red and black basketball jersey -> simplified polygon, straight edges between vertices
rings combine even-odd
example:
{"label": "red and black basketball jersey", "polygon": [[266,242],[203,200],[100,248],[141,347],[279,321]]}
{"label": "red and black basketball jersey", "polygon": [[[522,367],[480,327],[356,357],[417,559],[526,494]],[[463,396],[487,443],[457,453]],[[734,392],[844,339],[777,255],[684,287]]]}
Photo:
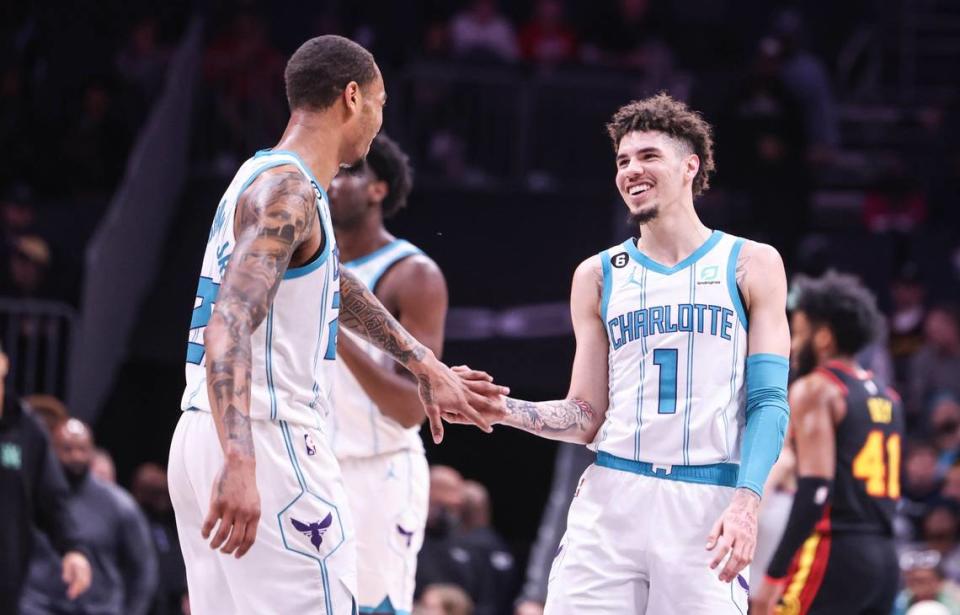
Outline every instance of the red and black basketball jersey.
{"label": "red and black basketball jersey", "polygon": [[816,371],[832,380],[842,390],[846,404],[846,414],[836,428],[836,467],[832,501],[817,529],[838,532],[856,532],[892,535],[892,527],[896,504],[900,496],[901,442],[904,429],[904,416],[902,403],[896,392],[875,380],[870,372],[855,370],[841,363],[831,362]]}

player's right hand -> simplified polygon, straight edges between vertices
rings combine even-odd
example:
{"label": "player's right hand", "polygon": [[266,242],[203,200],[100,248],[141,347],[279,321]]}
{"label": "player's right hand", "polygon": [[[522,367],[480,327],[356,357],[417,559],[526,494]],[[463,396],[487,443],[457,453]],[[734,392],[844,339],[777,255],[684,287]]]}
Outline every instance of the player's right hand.
{"label": "player's right hand", "polygon": [[[496,424],[502,421],[506,414],[505,397],[509,392],[509,388],[500,386],[493,383],[493,379],[487,372],[472,369],[468,366],[461,365],[452,367],[453,372],[461,379],[473,395],[470,402],[472,407],[492,425]],[[444,417],[446,421],[454,423],[464,422],[454,417]]]}
{"label": "player's right hand", "polygon": [[200,530],[204,539],[209,539],[215,526],[217,530],[210,542],[210,547],[239,558],[248,551],[255,541],[260,514],[260,498],[256,483],[255,460],[249,457],[241,457],[226,461],[215,479],[211,496],[209,511]]}
{"label": "player's right hand", "polygon": [[448,422],[474,425],[487,432],[491,431],[491,422],[488,415],[479,409],[488,403],[486,395],[502,395],[508,392],[507,388],[492,383],[489,379],[478,385],[479,389],[472,386],[429,353],[421,368],[411,369],[417,377],[420,396],[431,427],[434,442],[439,443],[443,436],[442,419]]}
{"label": "player's right hand", "polygon": [[90,565],[85,555],[77,551],[70,551],[65,554],[62,560],[62,580],[67,586],[66,594],[69,600],[74,600],[88,590],[92,577],[92,573]]}

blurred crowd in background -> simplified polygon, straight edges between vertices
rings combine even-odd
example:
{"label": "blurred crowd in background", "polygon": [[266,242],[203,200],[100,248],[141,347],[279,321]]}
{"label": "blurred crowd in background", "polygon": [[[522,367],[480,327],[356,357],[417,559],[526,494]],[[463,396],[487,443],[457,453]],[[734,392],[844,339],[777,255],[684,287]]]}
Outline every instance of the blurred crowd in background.
{"label": "blurred crowd in background", "polygon": [[[190,173],[215,188],[183,201],[205,228],[215,199],[243,158],[276,142],[287,116],[282,77],[285,59],[305,38],[322,33],[341,33],[372,49],[383,69],[390,97],[385,128],[410,154],[418,174],[413,207],[439,219],[462,199],[494,199],[517,209],[546,197],[554,204],[533,234],[545,243],[568,230],[563,223],[571,208],[595,209],[597,250],[623,238],[603,120],[625,100],[665,89],[703,112],[716,129],[718,176],[698,206],[705,220],[726,230],[773,243],[784,254],[789,273],[820,273],[831,267],[858,274],[875,291],[888,319],[885,338],[864,351],[862,362],[903,394],[908,414],[909,441],[903,460],[903,498],[898,526],[905,583],[902,605],[932,597],[960,614],[960,203],[960,30],[960,12],[948,2],[881,1],[782,3],[650,0],[321,2],[306,8],[295,2],[180,2],[169,3],[100,2],[82,9],[63,1],[6,8],[0,24],[0,250],[0,299],[57,301],[77,309],[85,249],[128,166],[128,154],[163,87],[171,58],[192,15],[204,15],[205,42],[195,111]],[[491,501],[485,486],[439,464],[431,472],[431,513],[418,573],[419,609],[426,614],[510,613],[524,578],[523,564],[533,535],[517,537],[504,510],[534,505]],[[26,400],[47,422],[53,442],[80,438],[93,481],[112,491],[118,474],[130,493],[128,514],[116,516],[115,559],[143,563],[138,575],[125,563],[114,591],[143,594],[135,612],[180,613],[187,607],[183,572],[162,459],[113,470],[109,451],[94,448],[93,427],[74,424],[61,401],[36,394]],[[940,20],[942,55],[927,59],[925,24]],[[37,332],[21,321],[14,334],[0,325],[6,348]],[[500,277],[504,295],[489,299],[498,305],[523,283]],[[453,299],[478,300],[449,275]],[[497,220],[475,231],[497,233]],[[57,590],[39,585],[27,597]],[[549,299],[564,299],[562,286]],[[41,544],[37,556],[43,581]]]}

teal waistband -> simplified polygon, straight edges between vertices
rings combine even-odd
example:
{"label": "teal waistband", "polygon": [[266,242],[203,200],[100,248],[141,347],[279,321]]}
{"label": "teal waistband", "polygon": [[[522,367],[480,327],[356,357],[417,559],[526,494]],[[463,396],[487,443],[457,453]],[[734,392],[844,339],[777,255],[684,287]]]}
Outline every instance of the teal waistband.
{"label": "teal waistband", "polygon": [[736,487],[739,465],[730,463],[722,463],[696,466],[688,465],[672,465],[654,464],[621,458],[599,450],[596,459],[596,465],[617,470],[629,472],[641,475],[676,481],[732,487]]}

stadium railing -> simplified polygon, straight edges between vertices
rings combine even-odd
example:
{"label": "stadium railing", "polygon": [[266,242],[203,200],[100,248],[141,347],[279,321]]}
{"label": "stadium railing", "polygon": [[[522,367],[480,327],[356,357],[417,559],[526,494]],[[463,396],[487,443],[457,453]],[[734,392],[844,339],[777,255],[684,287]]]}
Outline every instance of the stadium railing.
{"label": "stadium railing", "polygon": [[70,306],[61,302],[21,299],[0,299],[0,342],[10,362],[9,380],[17,394],[25,396],[36,393],[50,394],[62,399],[67,395],[66,359],[69,355],[77,318],[76,311]]}

